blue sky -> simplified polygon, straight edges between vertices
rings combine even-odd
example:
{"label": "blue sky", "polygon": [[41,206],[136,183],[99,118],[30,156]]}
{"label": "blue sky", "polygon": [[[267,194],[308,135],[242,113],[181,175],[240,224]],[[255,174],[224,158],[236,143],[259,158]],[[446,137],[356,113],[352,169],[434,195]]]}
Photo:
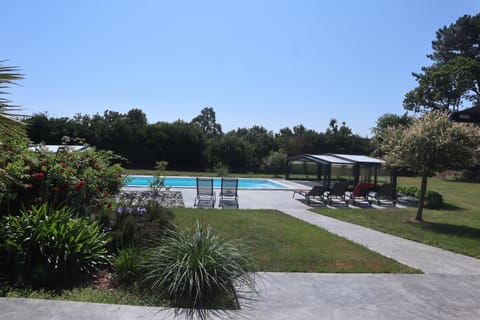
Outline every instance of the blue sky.
{"label": "blue sky", "polygon": [[464,14],[476,15],[480,10],[480,2],[471,0],[414,0],[392,1],[379,0],[309,1],[159,1],[84,0],[80,1],[17,0],[2,3],[0,22],[2,33],[0,60],[9,60],[3,64],[19,66],[26,78],[10,90],[13,103],[22,107],[25,114],[45,112],[54,117],[101,113],[107,109],[122,112],[135,108],[142,108],[150,122],[183,120],[190,121],[206,106],[213,107],[224,131],[256,125],[261,125],[272,131],[301,124],[317,131],[324,131],[332,118],[345,123],[356,133],[366,137],[378,118],[385,113],[404,114],[402,103],[405,93],[417,85],[411,74],[431,62],[425,57],[431,50],[431,42],[440,27],[451,24]]}

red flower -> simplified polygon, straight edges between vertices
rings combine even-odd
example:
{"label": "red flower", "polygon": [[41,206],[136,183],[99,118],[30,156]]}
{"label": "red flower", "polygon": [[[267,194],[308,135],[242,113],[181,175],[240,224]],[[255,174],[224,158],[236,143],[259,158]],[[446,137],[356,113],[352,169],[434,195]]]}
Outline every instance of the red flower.
{"label": "red flower", "polygon": [[43,173],[36,173],[35,175],[34,173],[34,177],[36,180],[40,180],[43,179],[44,175]]}
{"label": "red flower", "polygon": [[75,186],[75,190],[77,190],[77,191],[81,189],[83,185],[85,185],[86,182],[82,180],[80,180]]}
{"label": "red flower", "polygon": [[108,196],[109,194],[106,190],[104,193],[104,196]]}
{"label": "red flower", "polygon": [[112,205],[110,202],[107,206],[108,209],[112,209]]}

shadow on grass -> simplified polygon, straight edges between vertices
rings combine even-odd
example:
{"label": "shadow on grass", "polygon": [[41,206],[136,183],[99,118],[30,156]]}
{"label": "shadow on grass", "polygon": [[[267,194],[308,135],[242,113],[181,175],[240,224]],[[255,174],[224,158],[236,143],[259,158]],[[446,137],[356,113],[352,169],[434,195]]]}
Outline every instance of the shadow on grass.
{"label": "shadow on grass", "polygon": [[456,225],[444,223],[429,222],[417,223],[419,222],[408,221],[408,223],[417,225],[419,228],[441,234],[456,236],[464,238],[468,238],[480,240],[480,229],[461,225]]}
{"label": "shadow on grass", "polygon": [[465,209],[451,204],[445,203],[444,204],[441,208],[441,210],[450,211],[457,211]]}

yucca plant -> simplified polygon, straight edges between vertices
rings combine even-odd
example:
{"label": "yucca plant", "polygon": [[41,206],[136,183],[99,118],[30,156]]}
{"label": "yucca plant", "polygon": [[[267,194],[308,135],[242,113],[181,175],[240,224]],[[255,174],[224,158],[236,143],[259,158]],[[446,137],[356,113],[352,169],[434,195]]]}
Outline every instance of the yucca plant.
{"label": "yucca plant", "polygon": [[106,247],[109,239],[107,234],[101,232],[97,222],[75,217],[67,208],[54,210],[45,205],[31,209],[22,211],[19,216],[6,216],[1,226],[4,231],[4,253],[7,257],[7,264],[11,281],[19,281],[37,286],[49,286],[70,283],[79,277],[93,274],[100,267],[110,262]]}
{"label": "yucca plant", "polygon": [[140,282],[141,287],[146,288],[153,295],[158,298],[169,302],[175,309],[177,314],[182,313],[188,318],[192,318],[196,315],[201,319],[206,319],[210,313],[218,313],[225,309],[240,309],[240,299],[244,298],[237,289],[241,287],[247,291],[254,290],[255,283],[252,271],[254,267],[253,261],[245,252],[245,247],[238,241],[226,240],[219,234],[215,233],[211,226],[204,227],[197,222],[192,230],[170,231],[167,236],[163,237],[158,246],[151,250],[142,265],[144,275]]}

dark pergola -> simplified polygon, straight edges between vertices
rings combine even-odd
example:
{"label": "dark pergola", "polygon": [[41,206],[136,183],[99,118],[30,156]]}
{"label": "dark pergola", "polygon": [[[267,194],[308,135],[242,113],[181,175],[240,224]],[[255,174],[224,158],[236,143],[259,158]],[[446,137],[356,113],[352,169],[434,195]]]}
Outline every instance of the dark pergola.
{"label": "dark pergola", "polygon": [[479,105],[460,111],[452,112],[449,117],[450,120],[456,122],[460,122],[479,123],[480,121],[480,105]]}
{"label": "dark pergola", "polygon": [[[286,179],[291,180],[314,180],[319,181],[319,184],[330,187],[332,183],[341,180],[348,181],[350,188],[352,188],[359,182],[370,182],[376,185],[380,175],[381,167],[383,160],[361,155],[336,154],[328,153],[319,155],[309,154],[305,154],[289,157],[287,161],[286,175]],[[395,177],[393,173],[388,171],[388,181],[395,183]]]}

